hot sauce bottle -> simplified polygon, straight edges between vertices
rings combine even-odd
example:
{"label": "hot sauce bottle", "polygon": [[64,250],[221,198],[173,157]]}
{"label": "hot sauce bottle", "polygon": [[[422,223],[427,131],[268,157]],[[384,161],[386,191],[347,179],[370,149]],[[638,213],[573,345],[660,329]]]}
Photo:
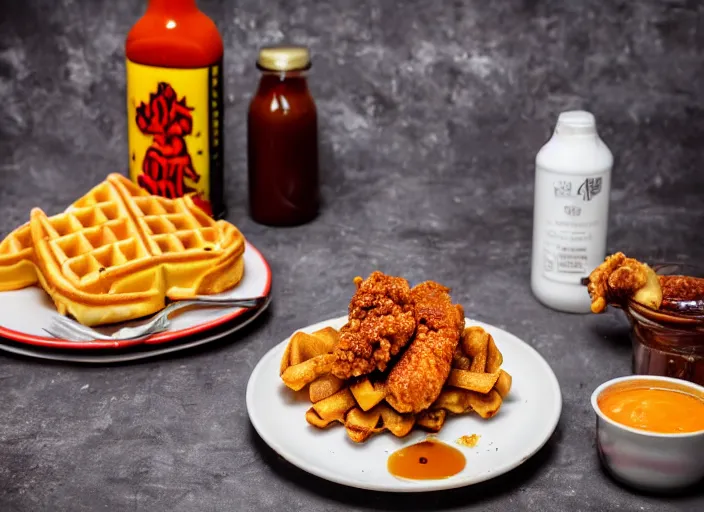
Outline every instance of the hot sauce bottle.
{"label": "hot sauce bottle", "polygon": [[215,217],[224,217],[222,129],[224,125],[223,94],[223,41],[213,21],[198,9],[195,0],[149,0],[146,12],[131,29],[126,39],[129,161],[130,177],[148,192],[170,198],[191,195],[195,203]]}
{"label": "hot sauce bottle", "polygon": [[317,116],[315,103],[308,88],[306,72],[311,66],[308,49],[301,47],[274,47],[262,49],[259,54],[257,66],[262,73],[258,88],[251,102],[248,117],[248,168],[250,213],[253,220],[262,224],[277,226],[289,226],[302,224],[311,220],[317,215],[319,204]]}

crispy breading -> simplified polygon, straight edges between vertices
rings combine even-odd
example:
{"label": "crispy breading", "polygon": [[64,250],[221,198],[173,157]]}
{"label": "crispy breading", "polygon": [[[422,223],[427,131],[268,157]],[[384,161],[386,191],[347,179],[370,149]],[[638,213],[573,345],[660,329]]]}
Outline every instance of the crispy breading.
{"label": "crispy breading", "polygon": [[410,287],[406,279],[386,275],[376,270],[365,280],[356,277],[357,290],[349,303],[349,321],[340,331],[339,342],[335,350],[335,360],[332,370],[333,375],[341,379],[365,375],[377,370],[384,371],[390,359],[397,354],[408,342],[414,333],[416,325]]}
{"label": "crispy breading", "polygon": [[682,312],[697,312],[704,311],[704,278],[679,275],[661,275],[659,279],[663,294],[662,309],[672,310]]}
{"label": "crispy breading", "polygon": [[615,304],[620,305],[631,298],[646,306],[658,309],[662,300],[662,291],[655,273],[649,266],[632,258],[627,258],[623,253],[619,252],[605,258],[604,262],[591,272],[589,277],[588,290],[592,301],[591,310],[595,313],[599,313],[605,310],[608,304]]}
{"label": "crispy breading", "polygon": [[417,413],[426,409],[437,399],[450,372],[454,354],[464,327],[464,313],[461,306],[452,304],[449,289],[433,281],[428,281],[415,286],[411,293],[413,298],[417,324],[416,335],[410,346],[390,371],[386,384],[388,393],[387,402],[400,413],[413,412]]}

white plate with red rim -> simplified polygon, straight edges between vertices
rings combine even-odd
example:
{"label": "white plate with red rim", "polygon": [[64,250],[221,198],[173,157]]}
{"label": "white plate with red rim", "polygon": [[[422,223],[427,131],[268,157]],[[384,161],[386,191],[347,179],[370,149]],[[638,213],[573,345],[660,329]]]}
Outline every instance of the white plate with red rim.
{"label": "white plate with red rim", "polygon": [[[50,337],[43,329],[49,326],[52,318],[58,314],[49,296],[40,287],[33,286],[24,289],[0,293],[0,336],[15,342],[53,349],[70,350],[119,349],[145,344],[153,345],[176,341],[203,334],[210,330],[233,321],[249,310],[241,308],[195,308],[184,311],[171,317],[171,324],[168,330],[140,340],[105,341],[74,342]],[[271,271],[267,262],[260,252],[250,243],[246,243],[244,255],[244,275],[239,284],[231,290],[217,295],[218,297],[239,298],[262,296],[268,296],[271,289]],[[111,326],[101,330],[107,334],[129,323]]]}
{"label": "white plate with red rim", "polygon": [[103,365],[128,362],[147,359],[195,348],[224,338],[244,329],[266,311],[271,300],[270,296],[268,301],[258,309],[240,316],[221,327],[208,330],[204,333],[169,343],[150,345],[145,344],[125,350],[101,350],[97,351],[80,350],[55,350],[22,343],[13,343],[0,339],[0,351],[6,352],[22,356],[46,360],[59,361],[74,363]]}
{"label": "white plate with red rim", "polygon": [[[388,457],[395,451],[425,439],[429,434],[415,429],[406,437],[399,439],[387,432],[373,436],[366,443],[356,444],[351,441],[342,425],[334,424],[322,430],[307,424],[304,414],[311,405],[307,398],[286,388],[279,376],[279,363],[289,339],[284,340],[262,357],[250,376],[246,397],[248,413],[255,430],[270,447],[289,462],[312,474],[330,481],[353,487],[378,491],[401,492],[421,492],[457,488],[485,481],[505,473],[525,462],[549,440],[558,423],[562,406],[560,387],[554,372],[536,350],[515,336],[495,326],[467,319],[467,325],[479,325],[491,334],[504,359],[502,367],[513,377],[512,388],[495,417],[485,421],[475,414],[450,417],[435,437],[460,450],[466,456],[466,466],[458,475],[438,480],[402,480],[391,475],[387,469]],[[309,326],[298,330],[310,333],[328,326],[338,329],[346,323],[348,317],[341,317]],[[480,435],[478,444],[471,449],[454,443],[458,438],[473,434]]]}

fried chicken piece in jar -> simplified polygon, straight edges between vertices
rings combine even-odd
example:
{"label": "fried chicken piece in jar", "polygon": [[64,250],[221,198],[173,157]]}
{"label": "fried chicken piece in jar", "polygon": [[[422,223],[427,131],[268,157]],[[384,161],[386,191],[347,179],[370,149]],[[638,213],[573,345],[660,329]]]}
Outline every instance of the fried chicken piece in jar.
{"label": "fried chicken piece in jar", "polygon": [[331,373],[341,379],[347,379],[368,374],[375,370],[384,371],[390,359],[398,353],[406,345],[413,335],[416,325],[410,287],[406,279],[386,275],[376,270],[365,281],[360,277],[354,278],[357,289],[349,304],[348,322],[340,331],[339,342],[334,352],[335,360]]}
{"label": "fried chicken piece in jar", "polygon": [[627,258],[623,253],[619,252],[605,258],[604,262],[591,272],[589,278],[588,289],[592,302],[591,309],[593,313],[599,313],[605,310],[609,304],[621,305],[631,298],[638,303],[657,310],[662,302],[662,291],[658,277],[649,266],[632,258]]}
{"label": "fried chicken piece in jar", "polygon": [[432,281],[428,281],[415,286],[412,291],[417,325],[415,337],[408,348],[391,370],[386,381],[387,401],[399,413],[417,413],[427,409],[438,397],[449,375],[454,355],[464,328],[464,311],[460,305],[453,305],[450,295],[450,289]]}

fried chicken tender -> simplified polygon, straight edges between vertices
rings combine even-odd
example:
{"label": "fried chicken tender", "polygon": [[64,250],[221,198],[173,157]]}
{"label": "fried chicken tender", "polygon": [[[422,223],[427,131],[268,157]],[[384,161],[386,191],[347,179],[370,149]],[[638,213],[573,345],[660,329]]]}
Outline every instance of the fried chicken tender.
{"label": "fried chicken tender", "polygon": [[621,304],[632,297],[636,302],[658,310],[662,301],[662,291],[657,275],[649,266],[632,258],[627,258],[623,253],[619,252],[610,256],[589,275],[588,289],[592,302],[591,309],[593,313],[599,313],[605,310],[608,304]]}
{"label": "fried chicken tender", "polygon": [[453,305],[449,293],[450,289],[429,280],[414,287],[411,293],[413,298],[417,328],[414,340],[389,373],[386,384],[388,394],[386,400],[397,411],[401,413],[411,412],[416,413],[426,410],[438,397],[450,373],[452,361],[464,327],[464,311],[460,305]]}
{"label": "fried chicken tender", "polygon": [[360,277],[354,278],[357,289],[349,304],[349,321],[340,331],[339,342],[334,352],[335,360],[332,367],[332,374],[341,379],[365,375],[377,370],[384,371],[390,359],[397,354],[408,342],[414,333],[416,325],[410,287],[406,279],[386,275],[376,270],[365,281]]}

